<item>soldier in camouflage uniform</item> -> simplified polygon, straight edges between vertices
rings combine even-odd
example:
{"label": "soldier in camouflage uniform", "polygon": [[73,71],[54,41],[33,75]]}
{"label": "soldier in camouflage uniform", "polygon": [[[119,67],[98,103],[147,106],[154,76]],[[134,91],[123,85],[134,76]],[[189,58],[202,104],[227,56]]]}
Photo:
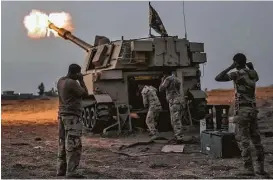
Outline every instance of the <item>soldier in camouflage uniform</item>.
{"label": "soldier in camouflage uniform", "polygon": [[157,89],[152,86],[143,85],[139,85],[139,88],[141,92],[141,94],[143,98],[143,103],[145,108],[149,108],[146,118],[146,122],[148,129],[149,127],[150,135],[152,136],[152,140],[153,139],[157,138],[158,132],[156,128],[157,121],[161,110],[162,110],[162,108],[161,104],[157,95]]}
{"label": "soldier in camouflage uniform", "polygon": [[180,87],[181,83],[179,79],[175,76],[175,74],[170,75],[170,73],[168,72],[164,72],[161,84],[160,83],[159,92],[166,91],[166,98],[169,105],[171,119],[171,123],[174,131],[175,139],[175,143],[179,144],[182,143],[182,120],[181,122],[182,114],[182,98],[180,92]]}
{"label": "soldier in camouflage uniform", "polygon": [[[250,140],[253,144],[255,146],[257,158],[258,170],[255,172],[260,175],[264,175],[268,174],[264,170],[264,151],[263,147],[261,143],[261,138],[260,133],[258,128],[257,117],[258,112],[256,106],[255,90],[256,82],[259,80],[257,72],[253,69],[246,69],[246,58],[244,54],[238,53],[233,58],[234,63],[229,67],[218,75],[216,76],[215,80],[220,82],[233,81],[235,88],[235,108],[234,121],[236,122],[237,126],[236,138],[238,142],[239,146],[241,150],[241,155],[244,163],[244,167],[243,172],[239,173],[242,175],[255,175],[254,170],[251,154],[250,147]],[[236,67],[237,71],[229,73],[228,72]]]}
{"label": "soldier in camouflage uniform", "polygon": [[[81,67],[76,64],[70,64],[69,69],[67,76],[60,78],[57,84],[58,93],[59,97],[59,111],[58,115],[59,133],[58,161],[57,176],[65,176],[65,175],[69,178],[80,178],[85,177],[75,172],[78,166],[80,161],[82,148],[81,138],[82,132],[82,125],[80,121],[81,116],[82,112],[81,104],[81,100],[83,96],[87,95],[87,89],[83,80],[83,77],[81,73]],[[78,84],[77,79],[79,82]]]}

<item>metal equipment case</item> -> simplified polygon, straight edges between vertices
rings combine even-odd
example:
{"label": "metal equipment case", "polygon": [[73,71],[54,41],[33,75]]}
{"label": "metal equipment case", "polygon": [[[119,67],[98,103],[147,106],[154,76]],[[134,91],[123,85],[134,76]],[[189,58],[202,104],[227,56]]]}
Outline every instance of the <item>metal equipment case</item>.
{"label": "metal equipment case", "polygon": [[202,153],[210,155],[215,158],[230,158],[238,156],[240,156],[240,151],[236,142],[234,133],[217,131],[210,131],[206,130],[201,133],[201,151]]}

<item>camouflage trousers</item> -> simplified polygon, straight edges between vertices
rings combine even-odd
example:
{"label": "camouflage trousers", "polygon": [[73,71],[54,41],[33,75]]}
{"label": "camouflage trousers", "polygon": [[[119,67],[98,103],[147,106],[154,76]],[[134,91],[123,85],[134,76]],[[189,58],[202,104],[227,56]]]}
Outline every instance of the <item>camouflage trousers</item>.
{"label": "camouflage trousers", "polygon": [[172,125],[175,137],[177,140],[181,140],[182,138],[182,123],[181,119],[182,113],[182,106],[180,100],[177,98],[173,99],[170,99],[169,101],[169,105],[171,121],[171,125]]}
{"label": "camouflage trousers", "polygon": [[155,110],[151,111],[152,110],[149,110],[146,117],[146,124],[149,129],[150,133],[153,135],[157,134],[158,132],[156,128],[157,122],[159,115],[160,112]]}
{"label": "camouflage trousers", "polygon": [[264,160],[264,151],[263,147],[261,143],[261,138],[260,133],[258,128],[257,117],[257,112],[255,109],[246,107],[241,107],[238,111],[234,117],[234,120],[236,124],[236,139],[241,150],[241,155],[244,163],[244,167],[248,169],[253,169],[253,165],[250,147],[250,142],[251,140],[256,150],[257,162],[259,166],[259,168],[263,168]]}
{"label": "camouflage trousers", "polygon": [[71,115],[66,115],[68,116],[59,116],[58,118],[59,132],[59,136],[58,157],[58,161],[57,163],[58,167],[57,169],[58,173],[63,173],[67,175],[71,175],[75,174],[80,161],[82,148],[81,138],[82,134],[82,125],[79,117]]}

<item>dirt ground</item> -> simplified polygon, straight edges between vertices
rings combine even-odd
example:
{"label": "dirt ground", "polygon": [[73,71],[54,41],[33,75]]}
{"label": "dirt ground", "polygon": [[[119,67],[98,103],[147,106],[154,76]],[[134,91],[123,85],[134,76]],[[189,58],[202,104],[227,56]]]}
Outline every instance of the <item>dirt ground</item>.
{"label": "dirt ground", "polygon": [[[200,153],[200,144],[186,144],[183,153],[165,153],[161,152],[161,148],[165,145],[164,142],[160,142],[128,148],[122,151],[116,152],[117,147],[135,142],[147,140],[147,133],[130,135],[129,137],[109,138],[103,138],[97,135],[86,133],[83,137],[83,152],[80,165],[80,171],[89,178],[177,178],[181,179],[208,178],[251,178],[249,177],[236,177],[234,174],[238,171],[242,164],[241,160],[237,158],[225,159],[215,159]],[[58,130],[56,116],[58,103],[56,98],[49,100],[9,101],[2,101],[1,133],[2,137],[2,146],[1,172],[2,178],[55,178],[56,168],[57,146],[57,134]],[[265,166],[272,177],[273,175],[273,140],[272,136],[273,130],[273,88],[259,88],[257,91],[257,96],[260,113],[259,116],[259,123],[266,154],[266,159]],[[214,90],[208,93],[208,102],[211,104],[228,104],[232,103],[233,90]],[[171,132],[162,134],[167,137],[172,136]]]}

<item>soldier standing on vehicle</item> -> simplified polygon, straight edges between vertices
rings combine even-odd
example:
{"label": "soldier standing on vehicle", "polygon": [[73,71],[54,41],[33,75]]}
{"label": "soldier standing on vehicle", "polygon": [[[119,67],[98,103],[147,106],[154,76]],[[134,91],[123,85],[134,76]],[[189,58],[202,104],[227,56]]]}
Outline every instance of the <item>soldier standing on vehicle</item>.
{"label": "soldier standing on vehicle", "polygon": [[[261,138],[260,133],[258,127],[257,118],[258,110],[257,112],[255,92],[256,82],[258,81],[258,75],[254,68],[250,70],[246,68],[246,58],[244,54],[238,53],[233,58],[233,64],[229,67],[216,76],[215,80],[220,82],[233,81],[235,88],[235,109],[234,120],[236,123],[237,128],[236,137],[241,150],[241,154],[244,164],[244,170],[238,174],[245,175],[255,176],[254,169],[251,155],[250,146],[250,138],[256,150],[258,170],[255,172],[260,175],[268,175],[264,170],[264,149],[261,143]],[[237,71],[229,73],[228,72],[236,67]],[[256,73],[257,77],[254,77]]]}
{"label": "soldier standing on vehicle", "polygon": [[[83,75],[79,72],[81,72],[81,67],[76,64],[70,64],[67,76],[60,78],[57,84],[58,93],[59,97],[59,115],[58,119],[59,123],[59,138],[58,157],[58,161],[57,176],[65,176],[65,175],[69,178],[80,178],[84,177],[76,172],[78,166],[80,161],[82,148],[81,138],[82,134],[82,125],[80,120],[82,113],[82,109],[81,105],[82,97],[89,95],[85,84],[83,80]],[[77,79],[79,82],[78,84]]]}
{"label": "soldier standing on vehicle", "polygon": [[182,113],[182,98],[180,92],[180,87],[181,83],[179,79],[175,76],[175,74],[170,75],[170,73],[168,72],[164,72],[163,75],[162,81],[159,87],[159,91],[162,92],[162,91],[166,91],[166,98],[169,105],[171,119],[171,123],[174,131],[175,139],[173,139],[174,143],[179,144],[183,143],[182,142],[182,123],[181,119]]}
{"label": "soldier standing on vehicle", "polygon": [[156,128],[156,126],[160,112],[162,109],[162,108],[161,104],[157,95],[157,89],[152,86],[143,85],[139,85],[139,89],[141,92],[143,100],[144,108],[149,108],[148,111],[146,118],[146,124],[149,129],[150,133],[150,134],[152,137],[152,139],[156,139],[158,136],[158,131]]}

